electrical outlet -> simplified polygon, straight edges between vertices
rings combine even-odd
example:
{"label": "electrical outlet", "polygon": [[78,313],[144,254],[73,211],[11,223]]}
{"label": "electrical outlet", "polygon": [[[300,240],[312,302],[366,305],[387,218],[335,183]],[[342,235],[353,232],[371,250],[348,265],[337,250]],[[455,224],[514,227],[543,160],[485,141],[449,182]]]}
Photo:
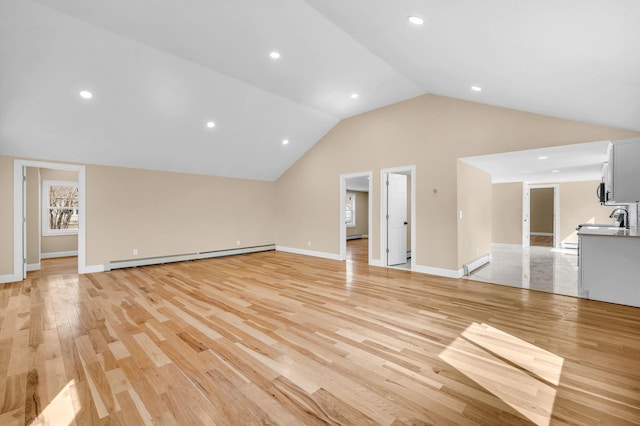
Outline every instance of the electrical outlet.
{"label": "electrical outlet", "polygon": [[133,255],[136,256],[137,256],[139,252],[137,248],[134,248],[133,251]]}
{"label": "electrical outlet", "polygon": [[459,212],[459,219],[462,219],[463,217],[463,212],[461,209]]}
{"label": "electrical outlet", "polygon": [[236,245],[239,246],[240,246],[240,240],[237,240]]}
{"label": "electrical outlet", "polygon": [[308,244],[309,248],[311,245],[311,240],[309,240],[307,244]]}

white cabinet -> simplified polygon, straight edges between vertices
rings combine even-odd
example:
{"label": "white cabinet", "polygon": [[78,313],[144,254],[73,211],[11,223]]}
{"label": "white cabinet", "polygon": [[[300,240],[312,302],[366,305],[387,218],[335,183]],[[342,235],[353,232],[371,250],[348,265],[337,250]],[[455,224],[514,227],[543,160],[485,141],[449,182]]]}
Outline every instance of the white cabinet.
{"label": "white cabinet", "polygon": [[603,180],[605,184],[606,204],[628,204],[640,202],[640,137],[635,139],[619,140],[610,143],[608,149],[608,161],[603,167]]}
{"label": "white cabinet", "polygon": [[590,230],[583,227],[579,233],[579,294],[590,299],[640,307],[640,261],[640,235],[637,230],[628,230],[624,229],[612,230],[604,228]]}

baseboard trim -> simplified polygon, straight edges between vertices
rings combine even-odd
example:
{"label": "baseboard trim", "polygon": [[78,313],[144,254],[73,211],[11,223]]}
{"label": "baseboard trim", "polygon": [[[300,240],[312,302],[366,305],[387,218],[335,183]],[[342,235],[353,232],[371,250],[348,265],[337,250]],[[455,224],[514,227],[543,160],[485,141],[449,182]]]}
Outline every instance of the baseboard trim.
{"label": "baseboard trim", "polygon": [[37,264],[28,264],[26,265],[26,269],[28,272],[32,271],[36,271],[41,269],[41,264],[39,263],[35,263]]}
{"label": "baseboard trim", "polygon": [[471,261],[464,264],[463,267],[463,272],[464,276],[468,276],[474,271],[487,264],[491,262],[491,253],[487,253]]}
{"label": "baseboard trim", "polygon": [[22,277],[18,276],[14,274],[8,274],[6,275],[0,275],[0,284],[3,284],[15,282],[22,281]]}
{"label": "baseboard trim", "polygon": [[578,243],[566,242],[567,243],[563,242],[561,244],[561,248],[564,249],[578,249]]}
{"label": "baseboard trim", "polygon": [[442,268],[431,267],[419,265],[415,265],[413,269],[414,272],[440,276],[451,278],[459,278],[463,277],[464,273],[463,269],[455,270],[446,269]]}
{"label": "baseboard trim", "polygon": [[65,251],[57,252],[41,253],[40,258],[43,259],[56,258],[65,257],[78,256],[78,251],[76,250],[74,251]]}
{"label": "baseboard trim", "polygon": [[317,257],[334,260],[341,260],[339,254],[336,254],[316,251],[301,249],[294,248],[281,246],[276,246],[276,251],[280,251],[290,253],[310,256]]}
{"label": "baseboard trim", "polygon": [[105,262],[104,267],[104,271],[109,271],[115,269],[154,265],[172,263],[185,261],[200,260],[228,256],[261,252],[266,251],[272,251],[276,248],[274,244],[257,246],[229,249],[217,250],[202,252],[160,256],[147,258],[129,259],[114,260]]}
{"label": "baseboard trim", "polygon": [[349,240],[361,239],[368,238],[368,234],[350,234],[346,236],[346,239]]}
{"label": "baseboard trim", "polygon": [[382,267],[384,267],[382,260],[378,259],[372,259],[370,263],[371,266]]}
{"label": "baseboard trim", "polygon": [[105,271],[104,265],[87,265],[83,268],[85,269],[79,273],[84,274],[103,272]]}

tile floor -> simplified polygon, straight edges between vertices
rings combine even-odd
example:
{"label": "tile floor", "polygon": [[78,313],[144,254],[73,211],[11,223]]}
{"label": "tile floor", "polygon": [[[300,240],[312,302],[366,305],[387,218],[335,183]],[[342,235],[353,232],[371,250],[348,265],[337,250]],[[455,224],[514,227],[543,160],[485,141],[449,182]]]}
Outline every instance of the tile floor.
{"label": "tile floor", "polygon": [[573,296],[578,296],[578,279],[577,250],[567,249],[556,249],[549,247],[532,246],[528,248],[513,246],[494,245],[492,249],[492,262],[473,272],[468,279],[544,291]]}

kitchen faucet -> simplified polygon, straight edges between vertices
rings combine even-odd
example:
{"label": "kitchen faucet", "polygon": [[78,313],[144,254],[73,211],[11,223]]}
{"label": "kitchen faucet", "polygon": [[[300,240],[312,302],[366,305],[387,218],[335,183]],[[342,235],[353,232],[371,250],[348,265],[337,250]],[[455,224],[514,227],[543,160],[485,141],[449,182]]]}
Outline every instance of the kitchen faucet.
{"label": "kitchen faucet", "polygon": [[629,228],[628,214],[629,214],[627,209],[623,208],[617,208],[612,211],[612,212],[609,217],[612,218],[618,222],[620,227]]}

